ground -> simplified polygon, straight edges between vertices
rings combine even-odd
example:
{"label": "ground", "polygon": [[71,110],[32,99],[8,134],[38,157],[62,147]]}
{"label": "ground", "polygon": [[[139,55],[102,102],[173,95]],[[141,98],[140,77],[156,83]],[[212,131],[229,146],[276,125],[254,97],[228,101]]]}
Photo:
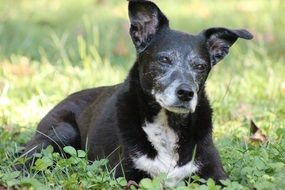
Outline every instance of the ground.
{"label": "ground", "polygon": [[[87,0],[83,1],[69,0],[16,0],[10,1],[0,0],[0,158],[0,190],[6,187],[38,189],[123,189],[126,184],[125,178],[114,179],[111,171],[107,171],[105,167],[107,160],[87,162],[84,151],[76,151],[71,147],[67,147],[63,150],[72,157],[64,158],[49,148],[37,155],[39,158],[34,167],[21,173],[13,170],[15,163],[24,162],[23,158],[16,158],[15,152],[21,151],[21,146],[32,136],[40,119],[58,102],[72,92],[91,87],[114,84],[123,81],[135,58],[134,48],[128,35],[127,4],[126,0]],[[231,28],[246,28],[254,34],[255,38],[251,41],[239,40],[231,49],[229,55],[212,70],[207,83],[207,89],[214,111],[214,134],[215,142],[220,152],[225,169],[229,176],[229,180],[223,182],[226,189],[285,189],[285,60],[285,37],[283,33],[285,22],[284,16],[285,2],[280,0],[225,1],[221,0],[214,1],[156,0],[157,3],[169,18],[172,28],[195,34],[206,28],[214,26],[223,26]],[[182,184],[176,189],[221,189],[210,180],[206,182],[193,175],[195,180],[186,186]],[[163,175],[152,181],[146,178],[139,184],[141,189],[160,189]],[[252,141],[250,130],[252,120],[268,140],[261,142]],[[195,181],[202,181],[203,185],[199,186]]]}

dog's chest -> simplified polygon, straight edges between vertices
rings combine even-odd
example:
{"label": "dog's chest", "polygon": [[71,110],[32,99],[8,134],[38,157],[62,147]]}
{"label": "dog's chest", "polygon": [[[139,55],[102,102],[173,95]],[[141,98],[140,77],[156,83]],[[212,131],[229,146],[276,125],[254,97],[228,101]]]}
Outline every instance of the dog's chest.
{"label": "dog's chest", "polygon": [[174,130],[168,126],[167,116],[166,116],[165,112],[161,111],[152,123],[147,122],[143,125],[143,129],[146,134],[148,139],[156,150],[157,152],[157,156],[162,158],[161,162],[162,161],[165,164],[170,167],[174,167],[176,164],[178,160],[179,156],[177,152],[177,149],[178,137]]}
{"label": "dog's chest", "polygon": [[182,166],[178,166],[177,163],[179,159],[179,155],[177,151],[178,147],[179,137],[173,129],[168,126],[167,116],[165,112],[161,111],[156,117],[153,122],[145,122],[142,127],[144,131],[147,136],[148,141],[152,144],[157,153],[156,158],[150,158],[145,154],[137,152],[137,156],[133,157],[134,166],[138,169],[142,170],[148,173],[150,176],[155,177],[163,173],[167,174],[167,180],[168,186],[172,186],[181,180],[190,175],[198,170],[198,166],[191,160],[186,164]]}

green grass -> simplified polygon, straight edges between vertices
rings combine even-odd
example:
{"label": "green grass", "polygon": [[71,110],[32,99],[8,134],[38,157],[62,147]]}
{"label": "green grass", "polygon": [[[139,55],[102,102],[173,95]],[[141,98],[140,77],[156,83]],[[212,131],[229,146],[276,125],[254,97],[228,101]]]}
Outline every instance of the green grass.
{"label": "green grass", "polygon": [[[126,182],[123,178],[115,180],[111,171],[106,170],[106,160],[89,162],[82,151],[77,152],[69,147],[65,149],[70,158],[64,158],[48,149],[37,155],[39,158],[34,168],[23,173],[13,172],[13,166],[23,159],[16,159],[14,155],[33,134],[40,119],[58,102],[72,92],[87,88],[118,83],[123,81],[135,58],[135,52],[128,35],[127,2],[114,0],[87,0],[83,1],[67,0],[16,0],[10,1],[0,0],[0,143],[0,187],[42,189],[122,189]],[[204,28],[215,26],[224,26],[232,28],[247,28],[256,35],[253,41],[238,41],[231,49],[230,55],[214,68],[207,83],[207,90],[214,109],[214,138],[221,155],[224,166],[231,179],[225,182],[227,189],[285,189],[285,90],[280,87],[285,81],[285,67],[284,63],[285,43],[284,29],[285,21],[285,2],[280,0],[225,1],[221,0],[214,1],[158,0],[159,5],[169,18],[173,28],[196,34]],[[268,142],[263,144],[254,143],[249,140],[250,120],[254,120],[268,138]],[[145,179],[140,183],[140,189],[160,189],[163,175],[152,181]],[[200,187],[194,182],[186,186],[182,185],[176,189],[221,189],[210,180]]]}

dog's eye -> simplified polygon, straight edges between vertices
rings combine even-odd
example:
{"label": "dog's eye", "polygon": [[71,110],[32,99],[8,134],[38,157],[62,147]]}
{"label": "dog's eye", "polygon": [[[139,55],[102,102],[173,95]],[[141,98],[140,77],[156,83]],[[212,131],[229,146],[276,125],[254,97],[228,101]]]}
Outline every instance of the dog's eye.
{"label": "dog's eye", "polygon": [[160,63],[167,64],[171,63],[170,59],[168,57],[162,56],[161,58],[160,56],[158,60]]}
{"label": "dog's eye", "polygon": [[207,68],[208,67],[204,64],[198,64],[200,65],[195,65],[195,67],[194,68],[199,71],[201,72],[206,70]]}

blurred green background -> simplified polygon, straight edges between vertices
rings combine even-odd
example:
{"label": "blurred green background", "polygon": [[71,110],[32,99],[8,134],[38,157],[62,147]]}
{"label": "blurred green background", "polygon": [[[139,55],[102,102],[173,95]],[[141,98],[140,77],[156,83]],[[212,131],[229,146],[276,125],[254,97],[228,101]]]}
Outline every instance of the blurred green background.
{"label": "blurred green background", "polygon": [[[19,143],[24,143],[31,135],[40,119],[58,102],[72,92],[101,85],[107,85],[122,82],[135,59],[135,51],[128,33],[129,24],[127,14],[127,1],[122,0],[0,0],[0,137],[1,141],[0,154],[5,155],[5,151],[12,149]],[[285,67],[284,63],[285,55],[285,37],[284,33],[285,19],[285,0],[227,0],[158,0],[155,1],[168,17],[172,28],[195,34],[208,27],[219,26],[234,28],[246,28],[255,35],[253,41],[246,41],[240,40],[232,47],[228,56],[214,68],[207,83],[207,90],[214,109],[215,136],[218,146],[221,150],[227,172],[231,171],[231,177],[247,185],[252,183],[246,176],[244,180],[235,169],[242,166],[235,166],[234,158],[242,155],[234,152],[247,147],[249,135],[249,119],[254,120],[274,145],[278,144],[280,152],[285,152],[285,143],[282,139],[285,135]],[[266,162],[285,161],[285,157],[281,153],[274,157],[268,157]],[[254,179],[263,182],[263,178]],[[267,148],[269,152],[274,149]],[[246,165],[251,161],[242,163]]]}

